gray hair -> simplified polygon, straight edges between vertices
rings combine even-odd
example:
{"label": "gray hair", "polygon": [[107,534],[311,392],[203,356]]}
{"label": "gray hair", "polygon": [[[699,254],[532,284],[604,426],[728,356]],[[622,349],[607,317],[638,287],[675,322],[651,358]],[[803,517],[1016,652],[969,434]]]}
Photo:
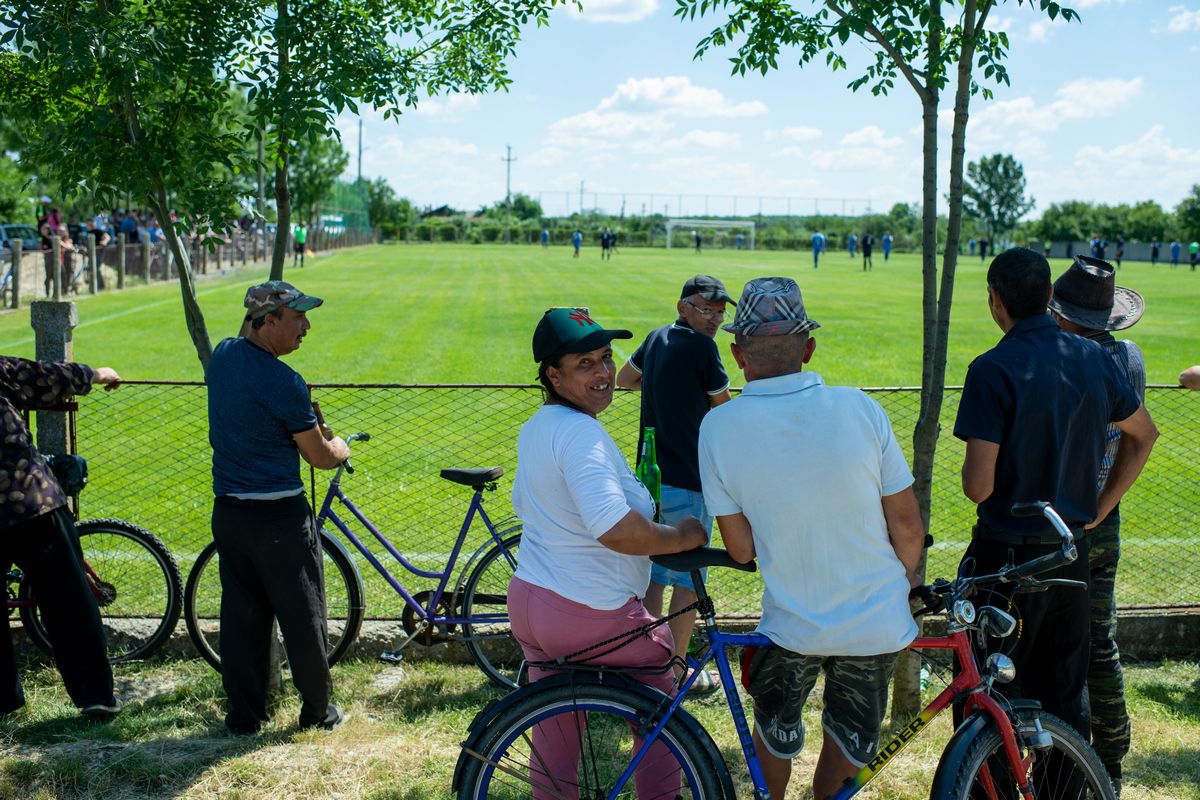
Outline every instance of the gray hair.
{"label": "gray hair", "polygon": [[752,367],[755,373],[762,377],[768,377],[801,372],[809,333],[805,332],[784,335],[756,336],[739,333],[735,335],[735,341],[747,361]]}

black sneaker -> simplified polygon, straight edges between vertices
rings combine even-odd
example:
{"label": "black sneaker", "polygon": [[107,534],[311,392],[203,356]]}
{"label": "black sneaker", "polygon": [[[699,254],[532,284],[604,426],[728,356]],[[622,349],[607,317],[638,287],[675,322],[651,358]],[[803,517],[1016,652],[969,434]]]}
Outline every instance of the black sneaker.
{"label": "black sneaker", "polygon": [[330,732],[341,726],[350,716],[335,705],[330,704],[329,709],[325,718],[319,722],[301,726],[302,729],[319,729]]}
{"label": "black sneaker", "polygon": [[80,709],[80,713],[84,716],[92,719],[105,720],[115,717],[122,709],[122,705],[119,700],[114,699],[111,703],[98,703],[86,705]]}

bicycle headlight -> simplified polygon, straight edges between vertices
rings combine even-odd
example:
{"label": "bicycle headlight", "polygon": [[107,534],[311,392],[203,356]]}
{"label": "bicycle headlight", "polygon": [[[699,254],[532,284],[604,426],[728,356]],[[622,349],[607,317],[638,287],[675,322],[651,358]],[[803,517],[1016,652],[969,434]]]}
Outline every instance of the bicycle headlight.
{"label": "bicycle headlight", "polygon": [[1009,636],[1016,627],[1016,621],[1014,617],[1002,610],[993,606],[985,606],[979,611],[980,621],[980,629],[989,636],[1000,638]]}
{"label": "bicycle headlight", "polygon": [[992,653],[987,659],[985,668],[986,674],[990,676],[995,682],[1002,683],[1008,683],[1015,679],[1016,675],[1016,669],[1014,664],[1008,656],[1000,653]]}

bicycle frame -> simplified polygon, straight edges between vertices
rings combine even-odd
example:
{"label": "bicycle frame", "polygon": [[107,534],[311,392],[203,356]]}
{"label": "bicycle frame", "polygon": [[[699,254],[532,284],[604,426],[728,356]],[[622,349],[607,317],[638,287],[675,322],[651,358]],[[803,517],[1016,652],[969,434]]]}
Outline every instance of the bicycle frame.
{"label": "bicycle frame", "polygon": [[[491,540],[500,545],[501,541],[499,533],[483,507],[482,490],[475,491],[444,570],[435,572],[421,569],[410,562],[343,492],[340,483],[342,474],[346,467],[344,462],[337,470],[330,482],[317,521],[318,530],[323,530],[324,522],[329,521],[346,537],[355,548],[405,601],[423,622],[449,625],[498,621],[504,621],[508,617],[498,614],[483,614],[468,618],[455,615],[437,615],[436,610],[446,591],[466,537],[477,514],[484,522]],[[347,510],[401,566],[417,577],[437,579],[438,583],[428,602],[428,607],[423,607],[392,572],[380,561],[334,510],[335,501]],[[515,559],[506,552],[506,557],[515,565]]]}
{"label": "bicycle frame", "polygon": [[[1014,775],[1021,776],[1022,784],[1018,787],[1023,797],[1032,800],[1033,794],[1028,779],[1031,757],[1022,758],[1013,727],[1006,713],[991,695],[982,690],[983,682],[972,651],[968,631],[962,630],[940,637],[918,637],[906,648],[913,650],[952,650],[963,667],[950,684],[888,742],[877,753],[858,773],[827,800],[847,800],[857,794],[900,752],[909,744],[930,721],[957,700],[965,698],[964,717],[969,717],[976,708],[991,717],[999,729]],[[688,658],[689,676],[644,739],[642,745],[618,780],[610,796],[615,797],[632,778],[637,767],[673,714],[683,701],[702,669],[712,660],[720,676],[727,704],[735,726],[757,800],[766,800],[770,797],[754,744],[752,732],[734,680],[727,652],[730,647],[775,647],[769,638],[759,633],[727,633],[716,628],[715,620],[706,621],[705,636],[709,642],[697,658]]]}

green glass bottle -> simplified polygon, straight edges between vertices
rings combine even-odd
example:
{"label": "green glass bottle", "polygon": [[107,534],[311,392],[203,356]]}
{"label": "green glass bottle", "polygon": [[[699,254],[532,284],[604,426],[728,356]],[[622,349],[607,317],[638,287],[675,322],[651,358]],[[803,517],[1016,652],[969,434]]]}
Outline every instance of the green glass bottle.
{"label": "green glass bottle", "polygon": [[637,477],[650,493],[654,501],[654,522],[661,522],[660,506],[661,492],[661,473],[657,463],[655,440],[655,428],[646,426],[643,433],[642,449],[636,472]]}

